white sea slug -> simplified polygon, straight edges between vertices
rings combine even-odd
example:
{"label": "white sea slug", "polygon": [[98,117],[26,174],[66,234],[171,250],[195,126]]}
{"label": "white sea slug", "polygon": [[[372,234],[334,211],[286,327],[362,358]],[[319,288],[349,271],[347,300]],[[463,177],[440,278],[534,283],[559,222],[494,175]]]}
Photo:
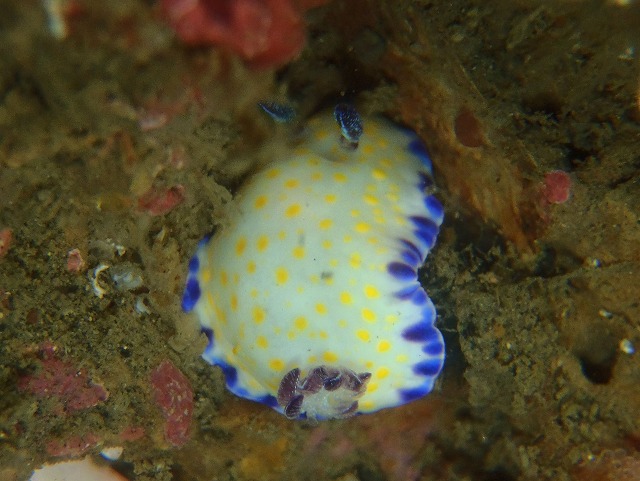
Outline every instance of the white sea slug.
{"label": "white sea slug", "polygon": [[436,309],[417,279],[417,272],[435,243],[443,217],[443,207],[432,194],[432,167],[427,152],[415,134],[382,119],[366,118],[355,138],[339,131],[330,115],[319,115],[308,122],[306,139],[290,146],[288,154],[251,178],[235,199],[228,224],[201,242],[191,261],[183,301],[184,311],[195,311],[210,342],[202,357],[223,369],[228,388],[236,395],[264,403],[290,418],[341,418],[404,404],[430,392],[444,362],[444,341],[435,325]]}

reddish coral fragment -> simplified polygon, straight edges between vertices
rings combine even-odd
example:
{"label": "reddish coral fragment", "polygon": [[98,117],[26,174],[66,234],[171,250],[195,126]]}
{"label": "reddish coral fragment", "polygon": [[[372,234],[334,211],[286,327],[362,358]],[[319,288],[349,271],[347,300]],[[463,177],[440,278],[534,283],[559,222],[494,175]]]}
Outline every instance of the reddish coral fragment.
{"label": "reddish coral fragment", "polygon": [[48,442],[46,446],[46,450],[49,455],[57,457],[77,457],[83,454],[91,448],[97,445],[100,439],[95,434],[87,434],[84,436],[75,436],[64,440],[58,439],[54,439]]}
{"label": "reddish coral fragment", "polygon": [[172,444],[177,447],[184,445],[190,437],[190,427],[193,409],[193,393],[189,381],[175,365],[170,360],[164,360],[151,372],[151,383],[153,388],[155,401],[161,409],[166,421],[165,428],[165,437]]}
{"label": "reddish coral fragment", "polygon": [[305,39],[303,14],[305,10],[327,2],[328,0],[299,1],[283,0],[161,0],[161,8],[168,21],[182,41],[191,45],[217,45],[226,48],[239,55],[255,68],[269,68],[282,66],[297,56],[303,48]]}
{"label": "reddish coral fragment", "polygon": [[140,426],[127,426],[121,431],[119,435],[121,440],[130,442],[135,441],[141,438],[145,435],[145,429]]}
{"label": "reddish coral fragment", "polygon": [[80,273],[85,269],[86,265],[79,250],[76,247],[68,252],[67,265],[67,271],[73,273]]}
{"label": "reddish coral fragment", "polygon": [[569,199],[571,190],[571,184],[572,184],[570,176],[565,171],[555,170],[544,175],[544,184],[542,194],[545,201],[552,204],[561,204],[565,202]]}
{"label": "reddish coral fragment", "polygon": [[4,257],[10,249],[12,242],[13,238],[13,234],[11,229],[7,228],[2,228],[4,229],[0,229],[0,258]]}
{"label": "reddish coral fragment", "polygon": [[43,358],[40,362],[41,368],[38,373],[22,377],[18,383],[18,388],[41,398],[54,398],[60,402],[60,411],[70,413],[95,406],[108,398],[108,393],[103,386],[93,383],[86,373],[69,363],[56,358],[51,349],[42,349]]}
{"label": "reddish coral fragment", "polygon": [[184,201],[184,196],[185,188],[181,185],[177,185],[166,189],[151,188],[138,199],[138,209],[147,213],[153,216],[163,215],[169,212],[178,205]]}

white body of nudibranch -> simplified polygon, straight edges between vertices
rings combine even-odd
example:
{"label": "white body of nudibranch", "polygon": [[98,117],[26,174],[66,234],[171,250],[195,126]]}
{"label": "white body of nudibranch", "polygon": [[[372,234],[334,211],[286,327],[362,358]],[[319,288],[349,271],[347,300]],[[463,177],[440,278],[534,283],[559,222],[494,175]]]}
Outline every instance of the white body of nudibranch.
{"label": "white body of nudibranch", "polygon": [[415,134],[382,119],[364,119],[364,131],[356,147],[345,145],[330,114],[310,119],[305,139],[291,146],[289,156],[276,161],[248,181],[236,198],[226,225],[201,243],[191,262],[183,301],[184,311],[195,311],[210,342],[202,357],[223,369],[228,387],[234,394],[266,404],[291,418],[338,418],[404,404],[430,392],[444,361],[444,342],[435,323],[436,309],[418,281],[417,271],[434,245],[443,217],[442,205],[432,196],[431,163],[424,147]]}

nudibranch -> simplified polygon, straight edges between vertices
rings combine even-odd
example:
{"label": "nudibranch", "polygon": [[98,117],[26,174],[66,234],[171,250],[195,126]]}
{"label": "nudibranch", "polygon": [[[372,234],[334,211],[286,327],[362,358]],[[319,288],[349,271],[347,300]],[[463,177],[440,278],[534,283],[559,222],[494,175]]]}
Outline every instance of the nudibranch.
{"label": "nudibranch", "polygon": [[[263,403],[290,418],[343,418],[403,404],[429,394],[444,363],[444,341],[435,325],[436,309],[418,280],[418,270],[435,243],[443,217],[443,207],[433,194],[432,164],[422,141],[413,133],[381,118],[353,118],[354,111],[343,109],[309,119],[304,136],[288,147],[286,155],[252,177],[229,207],[227,223],[199,244],[196,254],[191,258],[182,305],[184,311],[195,311],[209,340],[203,358],[223,370],[228,389],[239,396]],[[349,136],[357,135],[357,140],[341,138],[340,129]]]}

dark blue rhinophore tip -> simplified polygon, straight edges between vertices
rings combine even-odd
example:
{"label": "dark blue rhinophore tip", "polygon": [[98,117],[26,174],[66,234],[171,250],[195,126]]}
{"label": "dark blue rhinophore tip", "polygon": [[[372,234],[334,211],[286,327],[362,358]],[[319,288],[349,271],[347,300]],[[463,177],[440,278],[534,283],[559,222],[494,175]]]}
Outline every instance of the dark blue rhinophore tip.
{"label": "dark blue rhinophore tip", "polygon": [[258,106],[274,120],[279,123],[286,123],[290,122],[294,119],[296,114],[294,109],[292,106],[271,101],[261,101],[263,102],[258,102]]}
{"label": "dark blue rhinophore tip", "polygon": [[351,104],[341,103],[334,108],[334,117],[340,127],[342,135],[350,144],[357,146],[359,140],[363,132],[363,127],[361,118],[356,109]]}
{"label": "dark blue rhinophore tip", "polygon": [[198,282],[195,277],[188,278],[182,300],[182,309],[186,312],[190,312],[195,306],[200,297],[201,293],[200,287]]}

